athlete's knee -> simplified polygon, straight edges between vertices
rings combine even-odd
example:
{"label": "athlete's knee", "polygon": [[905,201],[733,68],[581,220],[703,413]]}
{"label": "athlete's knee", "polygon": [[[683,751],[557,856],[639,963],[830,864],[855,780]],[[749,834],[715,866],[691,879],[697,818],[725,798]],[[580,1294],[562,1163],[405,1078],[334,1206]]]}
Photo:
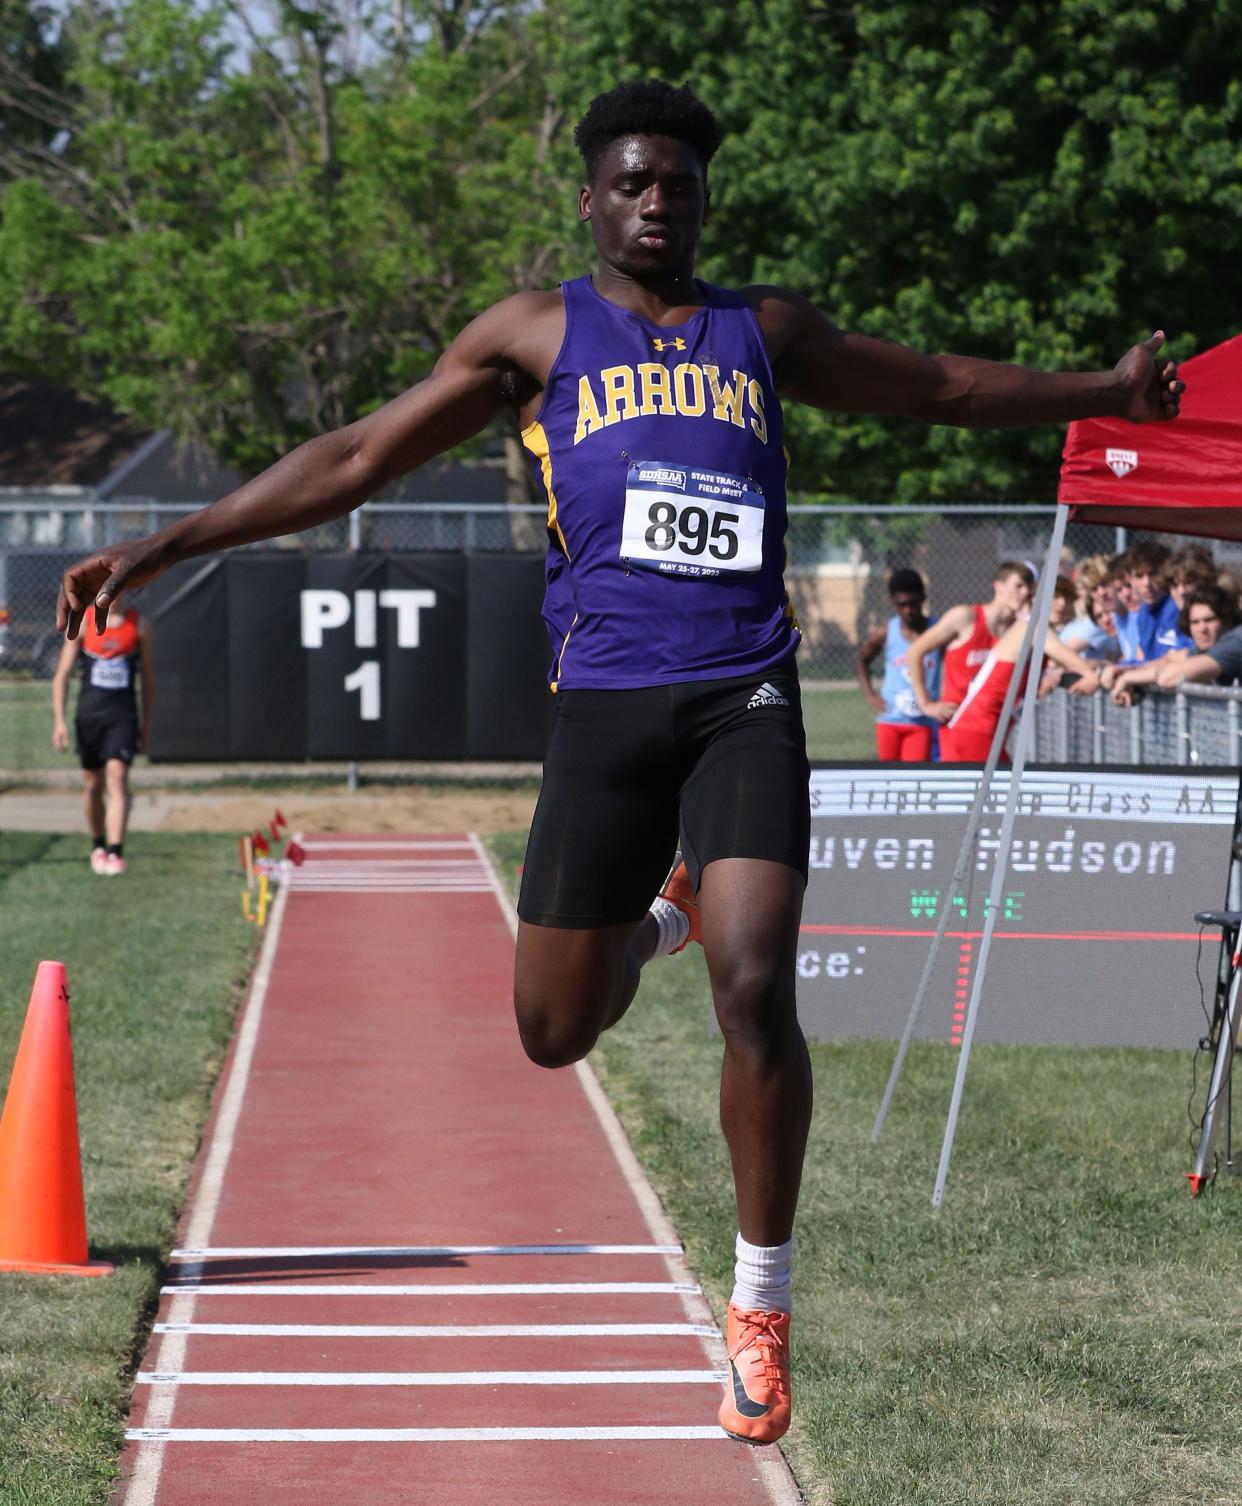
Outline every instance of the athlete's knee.
{"label": "athlete's knee", "polygon": [[716,962],[712,968],[712,990],[718,1022],[727,1047],[733,1050],[766,1055],[783,1050],[797,1024],[794,980],[790,968],[770,958],[742,953]]}
{"label": "athlete's knee", "polygon": [[519,1017],[519,1033],[526,1056],[536,1065],[549,1069],[556,1069],[569,1066],[585,1058],[594,1046],[599,1033],[592,1029],[553,1027],[549,1028],[545,1022],[523,1022]]}
{"label": "athlete's knee", "polygon": [[599,1026],[575,1011],[527,998],[516,997],[515,1007],[519,1036],[526,1055],[535,1064],[548,1069],[562,1068],[583,1059],[594,1046],[599,1034]]}

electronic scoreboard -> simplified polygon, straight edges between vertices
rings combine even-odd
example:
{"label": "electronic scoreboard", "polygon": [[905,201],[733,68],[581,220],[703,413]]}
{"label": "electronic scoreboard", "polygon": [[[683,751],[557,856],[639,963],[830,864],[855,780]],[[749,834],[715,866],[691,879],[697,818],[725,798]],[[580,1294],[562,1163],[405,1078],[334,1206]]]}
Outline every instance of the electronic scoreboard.
{"label": "electronic scoreboard", "polygon": [[[1192,1048],[1205,1030],[1195,974],[1199,935],[1192,913],[1223,904],[1239,795],[1239,772],[1043,769],[1026,770],[977,1027],[978,1040]],[[798,956],[799,1018],[813,1039],[901,1036],[936,927],[939,903],[951,880],[981,770],[961,766],[873,766],[812,771],[810,872]],[[952,896],[953,911],[916,1034],[959,1042],[994,870],[1009,779],[1003,771],[994,779],[964,881]],[[1215,985],[1218,933],[1203,937],[1201,973],[1209,1009]]]}

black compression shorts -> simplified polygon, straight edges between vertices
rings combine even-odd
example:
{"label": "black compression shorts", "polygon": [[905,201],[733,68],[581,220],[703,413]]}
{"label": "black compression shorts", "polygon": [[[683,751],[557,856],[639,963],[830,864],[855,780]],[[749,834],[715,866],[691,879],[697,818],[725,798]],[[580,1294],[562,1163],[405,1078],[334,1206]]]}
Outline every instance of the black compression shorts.
{"label": "black compression shorts", "polygon": [[138,725],[135,713],[117,715],[77,717],[75,721],[76,740],[81,766],[85,770],[101,769],[110,759],[119,759],[128,764],[132,763],[138,749]]}
{"label": "black compression shorts", "polygon": [[565,690],[557,695],[557,714],[525,861],[518,913],[528,923],[561,928],[585,928],[641,920],[665,878],[679,841],[696,890],[705,865],[729,857],[764,859],[788,865],[806,878],[809,852],[809,775],[797,672],[792,658],[776,668],[740,677],[629,690]]}

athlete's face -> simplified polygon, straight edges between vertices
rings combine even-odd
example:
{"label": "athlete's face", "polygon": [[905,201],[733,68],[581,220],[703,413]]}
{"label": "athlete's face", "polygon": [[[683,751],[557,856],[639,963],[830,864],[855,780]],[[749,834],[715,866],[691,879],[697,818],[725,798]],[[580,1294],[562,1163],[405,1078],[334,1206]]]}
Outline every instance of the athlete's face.
{"label": "athlete's face", "polygon": [[910,628],[920,627],[924,619],[925,596],[914,592],[896,592],[891,598],[894,609],[903,626]]}
{"label": "athlete's face", "polygon": [[995,593],[997,598],[1014,616],[1018,616],[1029,607],[1031,599],[1031,588],[1022,576],[1015,572],[996,580],[995,585]]}
{"label": "athlete's face", "polygon": [[690,269],[709,202],[701,160],[690,144],[667,136],[633,135],[616,139],[601,158],[592,181],[580,191],[580,216],[590,222],[600,262],[640,281],[662,279]]}

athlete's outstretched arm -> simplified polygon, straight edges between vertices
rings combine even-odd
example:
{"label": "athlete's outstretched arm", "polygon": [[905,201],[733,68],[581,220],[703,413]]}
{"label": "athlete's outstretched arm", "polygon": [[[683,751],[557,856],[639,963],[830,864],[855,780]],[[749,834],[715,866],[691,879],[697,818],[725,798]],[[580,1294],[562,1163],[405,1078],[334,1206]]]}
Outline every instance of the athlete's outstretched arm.
{"label": "athlete's outstretched arm", "polygon": [[1116,416],[1139,422],[1176,418],[1183,386],[1174,362],[1157,358],[1163,331],[1130,349],[1110,372],[1051,372],[959,355],[923,355],[905,346],[838,329],[809,301],[780,288],[754,288],[749,290],[772,356],[779,394],[825,410],[902,416],[959,427],[1020,427],[1092,417]]}
{"label": "athlete's outstretched arm", "polygon": [[366,418],[306,442],[234,492],[143,539],[118,544],[76,563],[63,576],[57,604],[57,628],[75,639],[85,610],[93,603],[100,628],[110,602],[125,589],[142,585],[184,559],[258,540],[296,532],[344,515],[397,477],[480,432],[502,411],[505,378],[515,367],[509,355],[513,329],[523,320],[522,302],[536,295],[520,294],[493,307],[470,324],[445,351],[429,376]]}

